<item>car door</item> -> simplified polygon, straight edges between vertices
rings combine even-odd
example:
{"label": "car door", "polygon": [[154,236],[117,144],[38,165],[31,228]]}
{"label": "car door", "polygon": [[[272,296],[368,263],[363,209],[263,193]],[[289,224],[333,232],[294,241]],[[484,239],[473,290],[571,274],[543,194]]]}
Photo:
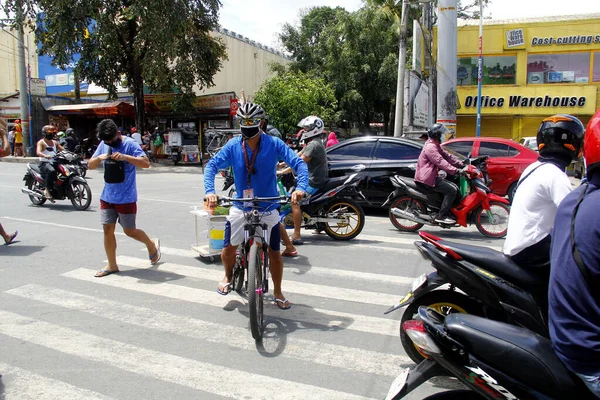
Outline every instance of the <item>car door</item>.
{"label": "car door", "polygon": [[370,179],[367,187],[363,194],[372,202],[379,206],[383,203],[394,189],[389,178],[394,175],[398,175],[413,178],[415,173],[417,160],[421,152],[422,147],[416,144],[408,143],[380,138],[372,162],[370,170]]}
{"label": "car door", "polygon": [[329,177],[335,177],[348,175],[352,173],[368,170],[371,164],[372,158],[376,143],[376,139],[367,138],[367,139],[356,141],[349,141],[343,142],[327,151],[328,164],[329,170]]}
{"label": "car door", "polygon": [[488,171],[489,177],[492,181],[491,189],[494,193],[502,196],[506,195],[509,186],[514,180],[514,175],[518,173],[518,163],[515,157],[520,153],[517,149],[512,147],[505,143],[481,140],[479,144],[478,156],[488,156]]}

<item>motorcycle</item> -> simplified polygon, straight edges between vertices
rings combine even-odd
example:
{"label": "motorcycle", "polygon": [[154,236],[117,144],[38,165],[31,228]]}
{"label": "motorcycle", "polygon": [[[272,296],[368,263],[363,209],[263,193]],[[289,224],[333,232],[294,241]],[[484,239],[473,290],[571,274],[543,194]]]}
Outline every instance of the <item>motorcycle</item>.
{"label": "motorcycle", "polygon": [[432,309],[419,307],[417,319],[404,322],[403,328],[416,346],[427,355],[427,359],[415,367],[404,370],[391,385],[386,400],[396,400],[401,399],[428,380],[437,376],[447,376],[457,378],[470,390],[453,390],[436,394],[425,399],[449,400],[454,399],[468,400],[477,399],[592,399],[596,398],[585,386],[582,380],[567,370],[555,354],[550,341],[526,329],[470,315],[460,314],[443,315]]}
{"label": "motorcycle", "polygon": [[[358,185],[362,178],[356,174],[348,176],[333,178],[329,179],[325,186],[309,197],[302,200],[300,204],[302,212],[302,227],[306,229],[323,231],[332,238],[338,240],[351,240],[360,234],[365,224],[365,215],[361,206],[351,198],[360,196],[367,201],[358,189]],[[280,220],[286,229],[293,229],[294,225],[291,205],[286,205],[281,209]],[[281,181],[278,187],[281,194],[288,194]]]}
{"label": "motorcycle", "polygon": [[[402,323],[412,320],[420,306],[428,306],[444,314],[461,313],[473,314],[525,327],[543,336],[548,337],[547,319],[547,298],[550,266],[544,264],[534,270],[542,272],[537,274],[520,267],[502,253],[486,247],[454,243],[424,232],[419,232],[422,241],[416,241],[415,245],[423,258],[431,263],[436,272],[421,275],[413,282],[412,289],[400,302],[385,312],[386,314],[407,306],[402,317]],[[425,357],[413,344],[405,332],[401,328],[400,336],[403,347],[410,358],[418,364]]]}
{"label": "motorcycle", "polygon": [[87,161],[82,159],[81,155],[76,153],[77,152],[70,152],[66,150],[64,150],[65,153],[69,153],[72,157],[70,162],[68,163],[73,166],[74,166],[78,173],[82,178],[85,178],[88,168],[88,163]]}
{"label": "motorcycle", "polygon": [[[397,188],[389,196],[383,206],[390,204],[389,217],[393,225],[399,230],[407,232],[413,232],[421,229],[424,225],[437,226],[444,228],[450,228],[460,226],[466,227],[468,223],[474,222],[479,232],[488,237],[504,237],[507,232],[510,209],[508,200],[492,193],[488,186],[490,182],[485,171],[486,157],[481,157],[471,160],[467,159],[467,169],[461,179],[466,179],[465,184],[469,191],[462,196],[457,196],[454,206],[451,210],[456,219],[456,223],[446,224],[436,222],[435,218],[443,200],[443,195],[428,189],[426,185],[417,183],[412,179],[397,175],[390,178],[391,182]],[[477,168],[474,164],[479,164],[481,169]]]}
{"label": "motorcycle", "polygon": [[[51,193],[54,200],[62,200],[69,199],[74,207],[78,210],[86,210],[90,206],[92,199],[92,195],[91,190],[86,180],[79,175],[78,168],[71,164],[74,156],[73,153],[61,151],[52,159],[57,163],[56,168],[58,172],[57,178]],[[45,186],[45,182],[40,169],[40,164],[34,163],[27,163],[27,170],[23,179],[26,187],[21,189],[23,193],[28,195],[33,204],[39,206],[43,205],[47,200],[44,194]]]}
{"label": "motorcycle", "polygon": [[171,159],[176,167],[181,160],[182,156],[182,150],[180,146],[172,145],[171,147],[170,145],[171,153]]}

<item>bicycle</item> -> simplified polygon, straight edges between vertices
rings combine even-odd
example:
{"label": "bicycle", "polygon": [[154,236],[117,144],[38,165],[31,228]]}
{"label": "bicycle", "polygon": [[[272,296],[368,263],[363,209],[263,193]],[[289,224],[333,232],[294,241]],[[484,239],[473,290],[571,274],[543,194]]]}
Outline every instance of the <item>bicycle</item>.
{"label": "bicycle", "polygon": [[[250,204],[251,210],[243,210],[246,221],[244,225],[244,239],[240,246],[237,254],[230,287],[242,296],[244,292],[244,286],[248,298],[250,326],[253,338],[257,341],[261,340],[264,330],[263,297],[269,290],[268,276],[269,272],[269,257],[264,255],[268,254],[269,236],[268,226],[260,221],[264,213],[259,211],[259,202],[276,202],[281,205],[289,203],[291,197],[287,196],[242,198],[219,197],[219,204],[224,205],[240,202]],[[257,228],[261,229],[262,237],[259,233]]]}

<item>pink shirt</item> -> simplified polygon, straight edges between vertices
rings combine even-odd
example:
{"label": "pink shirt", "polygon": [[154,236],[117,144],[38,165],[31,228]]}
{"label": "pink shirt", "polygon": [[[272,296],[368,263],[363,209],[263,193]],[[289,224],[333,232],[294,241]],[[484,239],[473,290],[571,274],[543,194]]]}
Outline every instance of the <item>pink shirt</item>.
{"label": "pink shirt", "polygon": [[457,173],[459,168],[463,166],[463,163],[457,158],[443,150],[443,148],[432,139],[428,139],[426,142],[418,159],[415,177],[415,181],[420,182],[429,186],[434,187],[436,183],[437,176],[440,169],[446,171],[448,174],[453,175]]}

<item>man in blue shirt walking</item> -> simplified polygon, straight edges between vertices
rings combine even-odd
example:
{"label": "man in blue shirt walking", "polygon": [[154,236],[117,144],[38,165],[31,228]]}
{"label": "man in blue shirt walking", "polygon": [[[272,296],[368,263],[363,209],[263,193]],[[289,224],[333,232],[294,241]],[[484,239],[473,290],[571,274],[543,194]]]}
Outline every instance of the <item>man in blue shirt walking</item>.
{"label": "man in blue shirt walking", "polygon": [[119,221],[126,235],[145,244],[149,253],[150,264],[154,265],[159,262],[161,256],[160,251],[160,244],[158,240],[152,241],[144,231],[136,228],[137,200],[136,173],[136,167],[149,168],[150,164],[145,154],[136,141],[121,134],[113,120],[105,119],[97,125],[98,138],[102,141],[88,164],[89,169],[94,169],[104,164],[104,174],[105,184],[100,198],[101,218],[104,234],[104,245],[108,260],[108,265],[96,273],[95,277],[103,277],[120,271],[116,261],[116,241],[115,232],[116,222]]}
{"label": "man in blue shirt walking", "polygon": [[[232,167],[237,197],[241,198],[256,197],[278,197],[276,167],[280,159],[284,161],[297,173],[297,189],[292,195],[292,202],[296,204],[304,195],[308,185],[308,169],[306,163],[295,154],[281,139],[267,135],[259,129],[266,114],[259,104],[245,103],[239,107],[237,114],[240,122],[242,136],[231,139],[208,163],[204,173],[204,183],[207,202],[212,207],[216,206],[218,197],[215,193],[214,180],[218,170]],[[280,236],[278,204],[265,202],[260,204],[262,216],[261,222],[266,224],[269,231],[269,254],[270,270],[274,285],[273,293],[275,304],[282,309],[290,309],[290,303],[284,296],[281,289],[283,270],[283,263],[280,251]],[[226,275],[218,285],[217,292],[222,295],[229,294],[237,247],[243,242],[245,220],[241,204],[234,204],[228,216],[225,231],[224,246],[221,255]]]}
{"label": "man in blue shirt walking", "polygon": [[597,206],[600,202],[600,109],[589,123],[586,130],[583,147],[589,184],[582,185],[565,197],[558,208],[552,234],[551,271],[549,294],[549,329],[553,347],[557,355],[567,368],[578,375],[595,395],[600,398],[600,214],[597,210]]}

